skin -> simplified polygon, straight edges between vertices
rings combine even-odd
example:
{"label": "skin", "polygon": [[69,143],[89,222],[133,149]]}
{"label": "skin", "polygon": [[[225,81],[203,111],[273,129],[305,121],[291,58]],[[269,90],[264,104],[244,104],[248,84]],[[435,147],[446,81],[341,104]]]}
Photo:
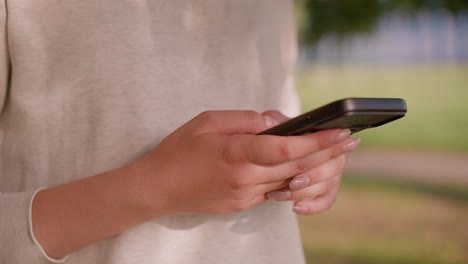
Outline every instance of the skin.
{"label": "skin", "polygon": [[[298,174],[292,178],[288,186],[275,191],[270,192],[266,195],[271,199],[279,201],[296,201],[292,211],[302,215],[310,215],[320,213],[329,209],[336,199],[345,163],[345,155],[340,151],[349,152],[357,148],[360,144],[360,139],[347,138],[343,145],[344,149],[336,148],[329,148],[309,156],[312,162],[317,160],[318,156],[329,158],[329,160],[303,173]],[[287,117],[278,112],[265,112],[281,122],[288,121]],[[350,131],[346,130],[341,133],[349,135]]]}
{"label": "skin", "polygon": [[360,140],[349,138],[349,130],[327,130],[308,135],[285,137],[266,135],[254,135],[288,118],[277,112],[267,112],[262,115],[252,111],[208,111],[199,115],[176,130],[144,157],[123,167],[74,182],[42,190],[35,197],[32,207],[32,222],[34,235],[49,257],[60,258],[78,249],[120,233],[131,227],[152,219],[178,214],[190,213],[203,214],[227,214],[241,212],[270,199],[282,201],[291,200],[296,201],[293,210],[299,214],[312,214],[321,212],[329,208],[335,199],[344,165],[344,154],[358,146]]}

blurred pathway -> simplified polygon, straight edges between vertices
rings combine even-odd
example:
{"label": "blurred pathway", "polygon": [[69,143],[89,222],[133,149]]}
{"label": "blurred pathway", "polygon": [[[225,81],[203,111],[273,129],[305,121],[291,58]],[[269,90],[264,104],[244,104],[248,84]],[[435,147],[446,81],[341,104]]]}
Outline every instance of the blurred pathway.
{"label": "blurred pathway", "polygon": [[387,177],[397,177],[400,179],[406,179],[437,183],[444,183],[468,185],[468,154],[451,153],[423,151],[378,149],[370,148],[363,148],[355,151],[347,156],[347,161],[346,172],[349,174],[361,173],[367,175]]}

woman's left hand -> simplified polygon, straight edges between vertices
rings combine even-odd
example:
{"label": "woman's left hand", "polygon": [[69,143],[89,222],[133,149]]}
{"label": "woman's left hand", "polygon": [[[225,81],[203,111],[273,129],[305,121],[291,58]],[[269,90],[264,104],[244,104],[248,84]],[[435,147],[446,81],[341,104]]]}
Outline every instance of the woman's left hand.
{"label": "woman's left hand", "polygon": [[310,215],[320,213],[325,211],[331,207],[336,199],[345,162],[345,155],[341,155],[306,172],[300,175],[295,176],[291,181],[288,187],[268,193],[267,196],[271,199],[279,201],[296,201],[293,208],[293,211],[302,215]]}
{"label": "woman's left hand", "polygon": [[[326,211],[332,206],[336,199],[342,176],[345,163],[345,153],[323,163],[299,175],[294,176],[287,187],[267,193],[267,198],[279,201],[295,201],[293,211],[298,214],[305,215],[310,215],[320,213]],[[262,114],[268,115],[281,122],[287,121],[289,118],[276,111],[267,111]],[[359,139],[349,140],[344,147],[346,152],[352,151],[358,147],[360,143]],[[331,154],[323,150],[322,154],[316,153],[302,159],[305,161],[309,159],[312,160],[318,156],[328,156]]]}

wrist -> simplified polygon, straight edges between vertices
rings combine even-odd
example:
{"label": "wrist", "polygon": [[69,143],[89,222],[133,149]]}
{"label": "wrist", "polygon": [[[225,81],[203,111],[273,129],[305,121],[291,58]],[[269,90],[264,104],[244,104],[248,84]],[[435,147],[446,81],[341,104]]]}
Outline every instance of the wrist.
{"label": "wrist", "polygon": [[[150,201],[144,194],[148,192],[141,177],[140,167],[133,164],[74,182],[45,189],[37,194],[32,205],[32,225],[35,237],[48,256],[58,258],[95,242],[120,233],[131,227],[153,219],[169,215],[165,207]],[[158,191],[154,190],[154,199],[159,199]]]}
{"label": "wrist", "polygon": [[148,218],[148,220],[155,219],[175,214],[174,207],[170,205],[169,200],[165,192],[164,185],[160,181],[162,177],[157,177],[163,173],[159,171],[155,171],[152,160],[147,156],[122,168],[121,168],[128,179],[130,179],[129,186],[129,196],[135,205],[135,207],[142,211]]}

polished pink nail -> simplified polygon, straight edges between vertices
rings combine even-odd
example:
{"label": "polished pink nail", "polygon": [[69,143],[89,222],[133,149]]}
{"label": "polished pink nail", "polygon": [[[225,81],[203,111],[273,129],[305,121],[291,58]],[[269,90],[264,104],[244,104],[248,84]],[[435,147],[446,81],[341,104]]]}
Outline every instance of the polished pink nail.
{"label": "polished pink nail", "polygon": [[358,137],[357,139],[353,139],[352,141],[348,143],[343,146],[343,151],[345,152],[349,152],[355,150],[360,144],[361,141]]}
{"label": "polished pink nail", "polygon": [[342,142],[348,138],[351,134],[351,133],[350,129],[344,129],[338,132],[333,136],[332,141],[335,144],[337,144]]}
{"label": "polished pink nail", "polygon": [[272,127],[279,124],[279,122],[275,119],[267,115],[263,115],[264,121],[265,121],[265,125],[268,127]]}
{"label": "polished pink nail", "polygon": [[294,212],[298,214],[306,214],[307,212],[307,207],[299,206],[294,206],[293,209]]}
{"label": "polished pink nail", "polygon": [[308,187],[310,183],[310,178],[308,177],[300,177],[292,180],[289,185],[291,191],[295,191]]}

